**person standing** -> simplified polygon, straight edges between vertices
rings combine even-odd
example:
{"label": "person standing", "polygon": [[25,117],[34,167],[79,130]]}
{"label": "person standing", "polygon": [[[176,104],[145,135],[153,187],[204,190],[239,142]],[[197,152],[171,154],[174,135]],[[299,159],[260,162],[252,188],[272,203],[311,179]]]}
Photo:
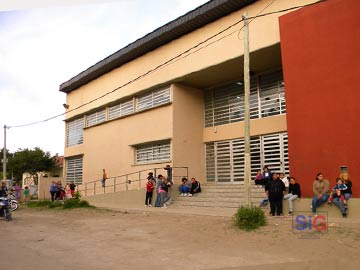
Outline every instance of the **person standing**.
{"label": "person standing", "polygon": [[105,183],[107,178],[107,174],[105,170],[106,169],[103,169],[103,173],[101,183],[103,188],[104,186],[105,188]]}
{"label": "person standing", "polygon": [[148,180],[146,184],[146,194],[145,203],[145,207],[151,207],[152,205],[152,199],[153,191],[155,187],[153,180],[153,177],[147,177]]}
{"label": "person standing", "polygon": [[289,211],[288,215],[292,215],[294,210],[293,203],[293,201],[297,199],[298,197],[300,200],[301,196],[301,191],[300,186],[296,181],[295,177],[290,177],[289,189],[289,193],[285,195],[284,196],[284,200],[288,199],[289,203]]}
{"label": "person standing", "polygon": [[26,185],[23,192],[24,196],[24,204],[26,204],[27,203],[29,199],[29,194],[30,196],[29,191],[29,189]]}
{"label": "person standing", "polygon": [[163,181],[163,176],[160,174],[159,174],[157,179],[156,186],[155,191],[156,189],[156,194],[155,207],[160,207],[161,205],[161,198],[159,190],[160,190],[160,186],[162,185]]}
{"label": "person standing", "polygon": [[50,189],[51,201],[54,201],[56,197],[56,195],[58,190],[57,185],[55,181],[52,181],[51,186],[50,184]]}
{"label": "person standing", "polygon": [[69,185],[71,193],[72,199],[74,196],[76,185],[74,183],[74,181],[71,181],[71,183]]}
{"label": "person standing", "polygon": [[170,181],[172,185],[173,184],[172,177],[172,170],[173,168],[169,165],[165,165],[167,166],[163,169],[167,171],[167,180],[169,183]]}
{"label": "person standing", "polygon": [[16,182],[14,187],[15,197],[18,202],[20,202],[21,192],[21,188],[17,182]]}
{"label": "person standing", "polygon": [[273,216],[278,215],[278,216],[282,215],[282,208],[283,198],[285,190],[285,186],[284,184],[279,178],[277,173],[273,173],[271,178],[267,183],[265,187],[265,191],[270,203],[270,214]]}
{"label": "person standing", "polygon": [[313,183],[313,189],[314,195],[312,201],[312,211],[316,216],[316,213],[317,207],[328,201],[329,195],[328,196],[329,186],[329,181],[325,179],[324,178],[323,173],[319,172],[316,177],[315,181]]}

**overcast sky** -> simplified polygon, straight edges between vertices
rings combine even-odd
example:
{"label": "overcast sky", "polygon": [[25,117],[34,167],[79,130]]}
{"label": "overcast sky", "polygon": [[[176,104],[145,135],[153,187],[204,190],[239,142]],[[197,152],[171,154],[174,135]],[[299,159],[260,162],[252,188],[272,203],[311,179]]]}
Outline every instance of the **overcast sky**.
{"label": "overcast sky", "polygon": [[[110,1],[98,0],[0,0],[0,123],[1,127],[0,138],[0,149],[3,148],[3,125],[13,126],[26,124],[45,119],[64,112],[65,94],[59,91],[59,85],[99,61],[130,43],[159,27],[208,1],[206,0],[116,0]],[[54,155],[58,152],[61,156],[64,151],[64,143],[65,129],[63,116],[47,122],[26,127],[7,129],[7,149],[13,152],[20,148],[33,148],[37,146],[45,151],[49,151]]]}

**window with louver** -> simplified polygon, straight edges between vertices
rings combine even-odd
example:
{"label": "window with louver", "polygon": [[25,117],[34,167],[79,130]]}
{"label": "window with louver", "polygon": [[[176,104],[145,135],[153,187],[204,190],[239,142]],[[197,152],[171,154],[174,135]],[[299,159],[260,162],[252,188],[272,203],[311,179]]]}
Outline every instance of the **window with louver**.
{"label": "window with louver", "polygon": [[136,146],[136,163],[148,163],[160,161],[166,161],[170,160],[170,142],[163,142],[161,143],[157,143],[145,145],[142,145]]}
{"label": "window with louver", "polygon": [[167,88],[166,89],[162,89],[150,92],[137,97],[136,100],[136,110],[139,111],[155,107],[164,104],[169,103],[171,100],[170,90],[171,89]]}
{"label": "window with louver", "polygon": [[83,134],[84,122],[84,118],[80,118],[78,119],[77,119],[67,123],[66,136],[66,142],[67,147],[73,146],[75,145],[82,144],[83,142]]}
{"label": "window with louver", "polygon": [[106,109],[103,109],[103,110],[95,112],[91,114],[86,116],[86,127],[92,126],[106,121]]}
{"label": "window with louver", "polygon": [[[206,144],[206,169],[207,181],[226,182],[236,182],[243,181],[244,177],[244,139],[236,139],[236,140],[212,142]],[[277,172],[281,171],[288,175],[289,173],[288,151],[287,142],[287,134],[285,133],[260,136],[251,137],[250,144],[251,156],[251,174],[254,178],[258,169],[262,169],[264,165],[268,165],[270,169]]]}
{"label": "window with louver", "polygon": [[66,182],[69,183],[73,181],[76,185],[80,184],[82,183],[83,165],[83,158],[81,157],[78,157],[74,158],[67,158],[66,161]]}
{"label": "window with louver", "polygon": [[[244,120],[244,87],[243,82],[239,81],[226,85],[207,90],[205,93],[205,127],[209,127],[227,124],[242,121]],[[284,85],[281,71],[264,75],[251,77],[250,84],[250,118],[252,119],[286,113],[286,109],[284,89]]]}
{"label": "window with louver", "polygon": [[111,120],[121,116],[123,116],[134,112],[134,108],[133,101],[131,98],[131,100],[109,107],[108,121],[109,120]]}

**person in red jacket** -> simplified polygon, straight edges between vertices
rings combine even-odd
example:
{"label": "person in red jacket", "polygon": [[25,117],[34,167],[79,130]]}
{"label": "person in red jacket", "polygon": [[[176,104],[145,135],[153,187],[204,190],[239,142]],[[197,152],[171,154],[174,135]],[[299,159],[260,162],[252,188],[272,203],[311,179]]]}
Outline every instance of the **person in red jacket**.
{"label": "person in red jacket", "polygon": [[150,207],[152,206],[151,201],[152,203],[152,199],[153,191],[155,187],[154,182],[153,183],[152,178],[148,177],[148,180],[146,184],[146,194],[145,203],[145,207]]}

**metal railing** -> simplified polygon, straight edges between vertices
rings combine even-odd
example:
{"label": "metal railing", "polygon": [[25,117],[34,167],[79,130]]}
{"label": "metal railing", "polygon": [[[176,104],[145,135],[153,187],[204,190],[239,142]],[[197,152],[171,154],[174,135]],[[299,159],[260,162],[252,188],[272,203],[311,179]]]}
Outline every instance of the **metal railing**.
{"label": "metal railing", "polygon": [[[161,168],[155,168],[142,170],[118,176],[108,177],[105,182],[105,186],[102,186],[102,180],[97,180],[78,185],[76,190],[81,193],[81,195],[85,197],[90,196],[95,196],[95,195],[112,193],[120,191],[137,190],[144,188],[146,184],[147,180],[148,173],[152,172],[155,178],[156,178],[158,174],[162,174],[166,177],[166,172],[163,167]],[[184,177],[188,178],[188,167],[172,167],[172,181],[180,179]]]}

